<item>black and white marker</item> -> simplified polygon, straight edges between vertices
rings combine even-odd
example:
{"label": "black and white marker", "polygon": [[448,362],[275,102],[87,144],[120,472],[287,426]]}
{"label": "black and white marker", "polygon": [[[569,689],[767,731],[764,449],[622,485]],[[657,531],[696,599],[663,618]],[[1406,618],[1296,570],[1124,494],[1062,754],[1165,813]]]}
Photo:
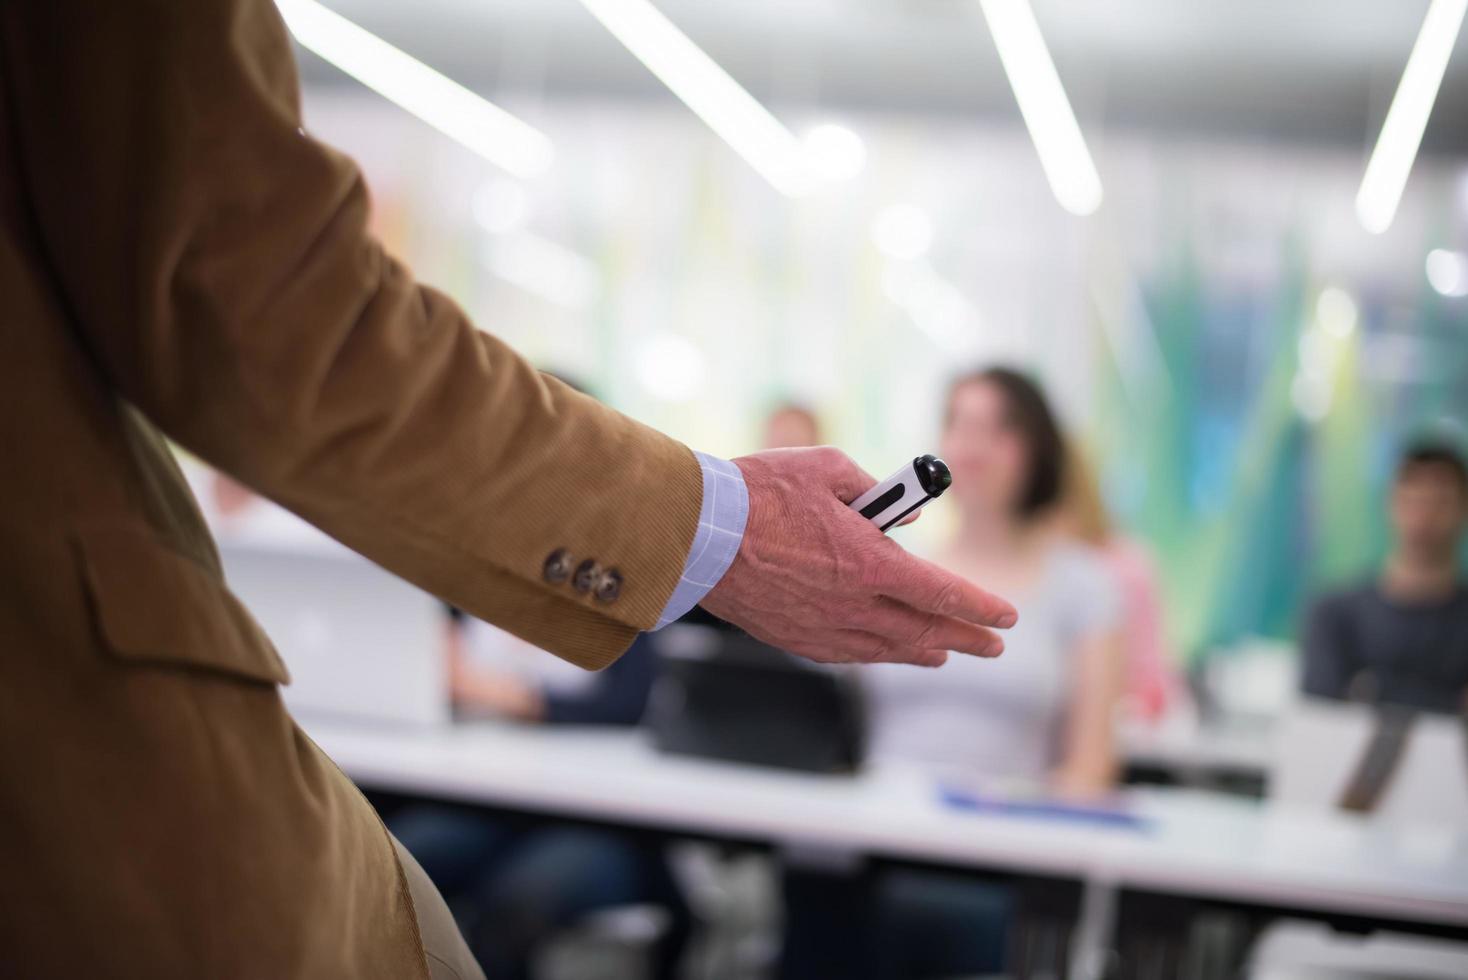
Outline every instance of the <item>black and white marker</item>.
{"label": "black and white marker", "polygon": [[951,485],[952,476],[945,462],[930,454],[918,457],[858,497],[849,506],[874,523],[881,531],[885,532],[933,499],[939,496]]}

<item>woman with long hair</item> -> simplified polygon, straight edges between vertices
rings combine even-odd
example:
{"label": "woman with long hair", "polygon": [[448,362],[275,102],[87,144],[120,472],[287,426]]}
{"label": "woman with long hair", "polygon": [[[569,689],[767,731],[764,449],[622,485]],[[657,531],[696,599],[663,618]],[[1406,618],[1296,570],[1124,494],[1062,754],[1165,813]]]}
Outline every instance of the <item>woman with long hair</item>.
{"label": "woman with long hair", "polygon": [[1002,366],[961,375],[949,387],[940,449],[955,478],[944,502],[957,510],[959,527],[934,560],[972,580],[985,582],[1012,598],[1020,612],[1019,624],[1006,635],[1006,653],[998,659],[955,658],[940,672],[878,670],[870,679],[874,699],[874,752],[956,778],[1018,782],[1066,796],[1096,796],[1112,788],[1118,767],[1112,719],[1126,676],[1118,636],[1119,600],[1111,580],[1094,551],[1057,532],[1052,519],[1066,484],[1067,454],[1059,426],[1040,388],[1023,374]]}
{"label": "woman with long hair", "polygon": [[[954,476],[944,504],[958,511],[957,533],[932,558],[970,580],[984,582],[1014,601],[1020,622],[1005,635],[1006,652],[997,659],[954,657],[938,670],[877,666],[866,676],[872,707],[872,753],[877,762],[928,772],[937,784],[985,784],[989,793],[1022,789],[1072,798],[1096,797],[1113,788],[1118,768],[1112,720],[1124,682],[1124,666],[1117,634],[1119,603],[1111,580],[1094,552],[1058,529],[1055,514],[1066,479],[1066,454],[1059,426],[1040,388],[1014,369],[995,367],[962,375],[950,385],[945,406],[941,451]],[[792,870],[785,877],[787,917],[783,978],[818,976],[914,978],[996,973],[1004,969],[1012,899],[1008,888],[955,872],[886,870],[857,888],[849,878]]]}

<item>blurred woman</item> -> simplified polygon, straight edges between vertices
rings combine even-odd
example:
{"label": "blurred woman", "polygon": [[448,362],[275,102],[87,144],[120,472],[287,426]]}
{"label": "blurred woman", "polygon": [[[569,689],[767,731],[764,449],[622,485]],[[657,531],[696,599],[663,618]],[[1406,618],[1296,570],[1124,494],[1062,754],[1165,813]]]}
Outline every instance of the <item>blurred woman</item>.
{"label": "blurred woman", "polygon": [[1112,719],[1123,685],[1124,671],[1118,635],[1118,600],[1109,576],[1093,551],[1056,532],[1052,520],[1065,484],[1067,461],[1060,429],[1039,387],[1015,370],[994,367],[958,378],[949,389],[940,450],[954,477],[944,503],[958,513],[958,530],[948,545],[932,557],[940,563],[1011,598],[1020,612],[1019,624],[1005,634],[1006,654],[994,661],[955,656],[941,671],[875,669],[870,679],[874,702],[874,753],[957,779],[1014,782],[1072,797],[1097,796],[1112,788],[1118,767]]}
{"label": "blurred woman", "polygon": [[[938,671],[883,664],[867,669],[873,715],[872,754],[878,761],[927,772],[941,785],[985,784],[986,792],[1033,791],[1073,798],[1099,797],[1112,789],[1118,768],[1112,721],[1125,676],[1117,634],[1118,603],[1111,581],[1094,553],[1055,529],[1054,513],[1064,487],[1066,459],[1058,425],[1040,389],[1023,375],[1006,368],[991,368],[959,377],[949,388],[940,450],[955,479],[943,503],[958,514],[957,532],[934,560],[1011,598],[1020,613],[1019,623],[1005,634],[1006,653],[996,660],[954,656]],[[787,940],[784,977],[827,975],[914,978],[993,973],[1003,969],[1011,901],[1008,889],[959,874],[887,870],[865,889],[807,874],[787,875]]]}

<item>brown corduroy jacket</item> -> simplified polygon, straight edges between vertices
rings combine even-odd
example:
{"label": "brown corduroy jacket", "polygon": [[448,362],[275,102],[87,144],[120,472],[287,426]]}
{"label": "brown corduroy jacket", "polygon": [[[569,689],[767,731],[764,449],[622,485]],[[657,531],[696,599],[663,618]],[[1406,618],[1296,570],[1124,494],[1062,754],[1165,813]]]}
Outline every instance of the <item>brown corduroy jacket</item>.
{"label": "brown corduroy jacket", "polygon": [[[283,24],[270,0],[0,0],[0,976],[13,977],[281,978],[425,977],[412,906],[384,829],[356,790],[287,717],[277,691],[288,675],[270,643],[223,583],[216,551],[160,432],[405,578],[575,663],[601,668],[654,621],[674,588],[696,526],[702,485],[689,450],[545,378],[383,253],[366,231],[367,197],[354,165],[301,130],[296,71]],[[588,560],[588,592],[564,574]]]}

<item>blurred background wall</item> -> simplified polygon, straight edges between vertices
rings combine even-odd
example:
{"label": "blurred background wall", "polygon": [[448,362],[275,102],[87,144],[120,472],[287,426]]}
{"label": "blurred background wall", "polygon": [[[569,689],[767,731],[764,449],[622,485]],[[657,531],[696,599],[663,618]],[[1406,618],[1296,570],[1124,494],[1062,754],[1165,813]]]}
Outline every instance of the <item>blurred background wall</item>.
{"label": "blurred background wall", "polygon": [[[1176,650],[1191,659],[1258,637],[1290,638],[1305,594],[1366,572],[1384,547],[1380,493],[1401,440],[1428,427],[1463,439],[1468,402],[1468,70],[1460,39],[1394,223],[1379,236],[1361,228],[1353,204],[1365,164],[1427,7],[1425,0],[1181,5],[1161,0],[1033,4],[1106,191],[1096,212],[1077,218],[1055,201],[976,4],[959,0],[797,0],[726,3],[668,0],[657,6],[841,175],[805,197],[784,197],[672,96],[574,0],[444,0],[406,5],[380,0],[341,0],[329,6],[539,127],[556,145],[555,166],[533,180],[514,179],[302,50],[308,126],[362,163],[375,199],[377,230],[395,254],[540,365],[580,378],[607,402],[699,448],[732,456],[754,448],[761,415],[778,400],[797,398],[820,412],[830,438],[875,473],[934,445],[943,384],[960,369],[999,360],[1035,370],[1098,465],[1106,498],[1120,522],[1151,546],[1162,569]],[[945,530],[940,507],[914,530],[930,540]]]}

